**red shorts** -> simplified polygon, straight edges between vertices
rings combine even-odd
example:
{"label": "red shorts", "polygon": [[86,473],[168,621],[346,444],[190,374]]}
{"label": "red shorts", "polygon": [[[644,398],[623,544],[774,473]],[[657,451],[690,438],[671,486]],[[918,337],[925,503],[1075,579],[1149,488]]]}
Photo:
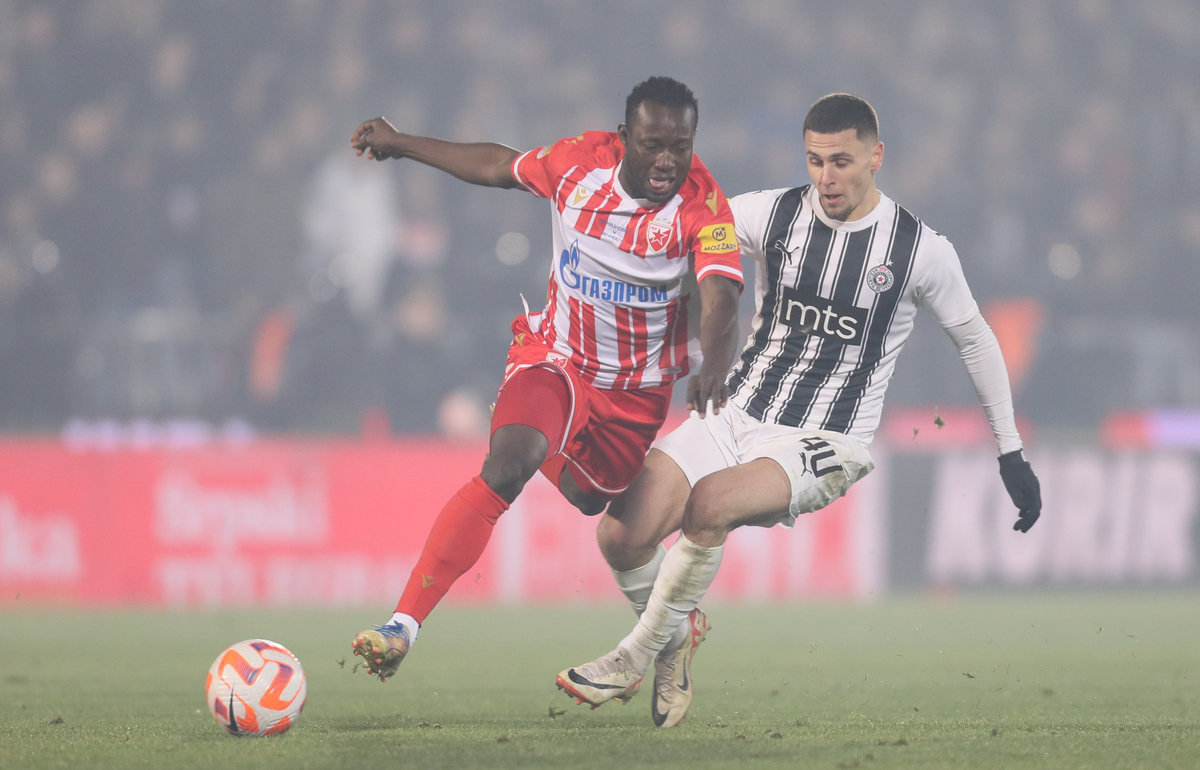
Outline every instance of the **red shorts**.
{"label": "red shorts", "polygon": [[516,372],[535,366],[549,369],[563,377],[567,383],[571,404],[569,423],[559,446],[551,448],[551,454],[563,454],[573,469],[572,475],[584,491],[612,498],[626,489],[641,470],[647,453],[666,417],[670,402],[671,385],[629,390],[609,390],[598,388],[583,380],[571,365],[568,358],[549,347],[540,334],[531,330],[526,316],[521,315],[512,322],[514,337],[508,353],[504,378],[501,389]]}

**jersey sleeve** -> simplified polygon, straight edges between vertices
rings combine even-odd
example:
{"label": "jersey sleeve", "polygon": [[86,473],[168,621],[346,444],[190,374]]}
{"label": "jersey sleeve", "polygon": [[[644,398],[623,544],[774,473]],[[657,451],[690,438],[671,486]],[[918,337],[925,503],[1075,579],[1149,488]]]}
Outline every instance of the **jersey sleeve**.
{"label": "jersey sleeve", "polygon": [[711,275],[720,275],[736,281],[743,286],[745,282],[741,267],[741,256],[734,218],[728,201],[718,186],[714,183],[706,189],[702,188],[698,197],[703,200],[691,210],[693,217],[689,230],[690,240],[689,251],[694,255],[697,283]]}
{"label": "jersey sleeve", "polygon": [[757,256],[765,251],[766,246],[765,242],[768,220],[775,202],[785,190],[760,190],[735,196],[728,201],[735,221],[735,227],[739,245],[745,256]]}
{"label": "jersey sleeve", "polygon": [[591,134],[597,132],[589,132],[576,137],[561,139],[551,145],[536,148],[520,155],[513,161],[511,169],[514,179],[536,196],[544,198],[552,198],[558,186],[559,180],[573,168],[586,161],[596,140]]}
{"label": "jersey sleeve", "polygon": [[917,274],[917,301],[931,310],[943,328],[954,327],[966,322],[979,311],[965,278],[959,258],[953,246],[945,237],[926,228],[924,235],[926,239],[922,263]]}

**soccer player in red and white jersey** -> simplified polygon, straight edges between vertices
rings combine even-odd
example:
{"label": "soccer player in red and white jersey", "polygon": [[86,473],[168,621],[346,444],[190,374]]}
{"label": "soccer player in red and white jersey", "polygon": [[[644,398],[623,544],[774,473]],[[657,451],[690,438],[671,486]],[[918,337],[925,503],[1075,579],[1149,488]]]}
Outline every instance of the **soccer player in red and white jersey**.
{"label": "soccer player in red and white jersey", "polygon": [[723,192],[692,150],[699,108],[690,88],[668,77],[653,77],[635,87],[627,97],[625,120],[615,132],[590,132],[523,153],[495,143],[456,143],[402,134],[382,117],[364,122],[350,138],[356,152],[375,160],[411,158],[478,185],[522,189],[551,200],[554,248],[545,310],[516,317],[504,378],[493,413],[489,452],[480,471],[440,511],[391,621],[357,635],[352,645],[370,672],[385,680],[394,674],[429,613],[454,582],[479,559],[496,522],[539,468],[585,515],[598,514],[635,479],[667,412],[672,382],[688,374],[685,279],[694,268],[700,295],[701,370],[688,383],[688,406],[702,411],[711,399],[715,411],[727,402],[725,378],[737,348],[737,303],[743,280],[733,218]]}

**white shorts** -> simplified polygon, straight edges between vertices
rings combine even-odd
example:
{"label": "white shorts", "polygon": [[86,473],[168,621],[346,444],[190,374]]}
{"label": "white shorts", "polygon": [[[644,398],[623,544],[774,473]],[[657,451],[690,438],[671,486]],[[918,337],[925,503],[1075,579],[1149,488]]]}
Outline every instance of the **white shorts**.
{"label": "white shorts", "polygon": [[711,473],[762,458],[771,458],[783,468],[791,483],[791,499],[788,513],[765,527],[777,524],[790,528],[798,515],[821,509],[846,493],[851,485],[874,469],[874,462],[861,442],[844,434],[828,431],[797,428],[759,422],[730,402],[716,416],[710,412],[703,420],[694,410],[689,419],[669,434],[656,441],[652,446],[668,455],[684,472],[691,486]]}

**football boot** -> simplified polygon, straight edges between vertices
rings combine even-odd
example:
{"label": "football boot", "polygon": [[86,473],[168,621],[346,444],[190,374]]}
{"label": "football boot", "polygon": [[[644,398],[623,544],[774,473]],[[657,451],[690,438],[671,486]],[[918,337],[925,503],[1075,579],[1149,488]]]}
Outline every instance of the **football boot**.
{"label": "football boot", "polygon": [[643,676],[632,665],[623,649],[619,648],[587,664],[565,670],[559,674],[556,680],[558,688],[564,690],[580,704],[587,703],[594,709],[610,700],[617,699],[624,703],[631,699],[640,688]]}
{"label": "football boot", "polygon": [[654,724],[659,727],[675,727],[682,721],[690,706],[693,696],[693,684],[691,676],[691,663],[699,646],[711,628],[703,611],[698,608],[691,611],[685,621],[689,632],[684,643],[674,650],[663,649],[654,663],[655,674],[651,705],[651,714]]}
{"label": "football boot", "polygon": [[393,676],[410,648],[409,631],[400,623],[389,623],[370,630],[363,631],[357,634],[352,644],[353,653],[365,659],[363,664],[370,674],[378,676],[382,683]]}

